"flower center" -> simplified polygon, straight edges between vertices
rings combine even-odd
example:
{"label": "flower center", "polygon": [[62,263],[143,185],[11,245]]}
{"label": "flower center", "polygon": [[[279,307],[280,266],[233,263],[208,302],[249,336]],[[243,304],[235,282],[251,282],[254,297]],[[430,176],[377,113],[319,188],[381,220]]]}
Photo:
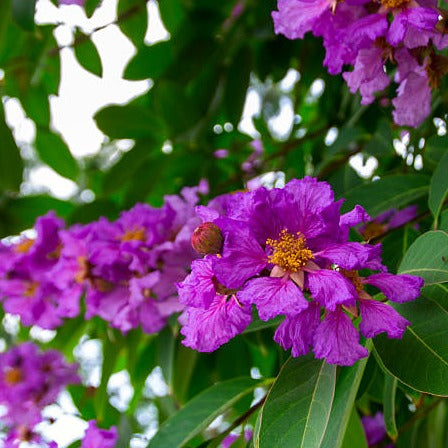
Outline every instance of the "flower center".
{"label": "flower center", "polygon": [[380,0],[383,5],[388,8],[397,8],[402,6],[408,3],[410,1],[408,0]]}
{"label": "flower center", "polygon": [[17,253],[23,254],[27,253],[34,243],[34,240],[32,239],[26,239],[16,245],[14,249]]}
{"label": "flower center", "polygon": [[266,240],[266,245],[271,247],[273,251],[269,258],[269,262],[281,267],[286,271],[294,272],[298,272],[310,259],[314,258],[312,251],[307,246],[305,236],[299,232],[292,234],[285,229],[280,232],[279,238],[276,240],[270,238]]}
{"label": "flower center", "polygon": [[22,379],[22,373],[20,369],[21,368],[15,367],[7,370],[4,375],[4,379],[7,384],[14,385],[19,383]]}
{"label": "flower center", "polygon": [[27,282],[23,294],[26,297],[32,297],[35,295],[36,291],[39,286],[39,283],[34,281],[30,282]]}
{"label": "flower center", "polygon": [[374,221],[367,223],[365,227],[361,232],[364,239],[367,241],[380,236],[386,231],[386,226],[378,222]]}
{"label": "flower center", "polygon": [[358,271],[354,270],[350,270],[340,269],[339,272],[351,282],[354,286],[358,294],[364,290],[364,285],[362,281],[362,278],[358,275]]}
{"label": "flower center", "polygon": [[128,230],[122,235],[120,239],[122,242],[129,241],[145,241],[146,237],[145,230],[144,228],[134,228]]}

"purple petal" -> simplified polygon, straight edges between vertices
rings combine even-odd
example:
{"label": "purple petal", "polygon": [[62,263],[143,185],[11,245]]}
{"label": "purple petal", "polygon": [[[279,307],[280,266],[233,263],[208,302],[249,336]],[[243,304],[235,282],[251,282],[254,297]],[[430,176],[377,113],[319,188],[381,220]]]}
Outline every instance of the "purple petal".
{"label": "purple petal", "polygon": [[396,275],[388,273],[380,273],[378,274],[374,274],[366,278],[364,282],[376,287],[390,300],[396,302],[401,303],[411,301],[420,296],[420,290],[423,286],[424,280],[419,277],[407,274],[400,274]]}
{"label": "purple petal", "polygon": [[231,230],[224,230],[225,238],[223,253],[222,258],[213,258],[213,269],[219,282],[228,288],[237,289],[242,286],[245,281],[262,271],[267,264],[268,259],[264,251],[250,232],[246,229],[239,229],[237,221]]}
{"label": "purple petal", "polygon": [[395,123],[402,126],[406,126],[417,127],[425,120],[430,113],[431,109],[431,91],[426,73],[423,68],[417,72],[412,72],[401,82],[397,90],[398,96],[391,101],[394,107],[393,116]]}
{"label": "purple petal", "polygon": [[311,30],[317,19],[321,16],[323,12],[329,9],[330,3],[328,0],[310,0],[306,1],[300,0],[278,0],[278,11],[274,11],[272,14],[276,34],[283,34],[290,39],[302,39],[305,33]]}
{"label": "purple petal", "polygon": [[203,259],[193,261],[192,266],[192,272],[186,277],[184,281],[176,285],[180,302],[185,305],[202,308],[207,308],[213,300],[216,295],[215,288],[212,279],[214,275],[211,258],[208,257]]}
{"label": "purple petal", "polygon": [[343,275],[336,271],[324,269],[319,270],[309,271],[307,276],[308,280],[308,286],[314,299],[322,306],[329,310],[334,311],[339,304],[351,305],[355,304],[357,298],[357,294],[354,287]]}
{"label": "purple petal", "polygon": [[256,304],[260,319],[265,321],[273,318],[278,315],[294,315],[299,313],[308,307],[308,303],[299,287],[287,277],[283,278],[273,277],[264,277],[250,280],[237,295],[238,300],[244,304]]}
{"label": "purple petal", "polygon": [[274,340],[282,346],[286,350],[292,347],[292,356],[296,357],[304,355],[308,353],[313,341],[315,331],[320,323],[320,306],[315,302],[310,302],[308,308],[295,316],[287,316],[277,329],[274,336]]}
{"label": "purple petal", "polygon": [[313,347],[316,358],[325,359],[327,363],[348,366],[352,365],[358,360],[362,358],[367,357],[369,353],[367,349],[359,344],[359,333],[353,325],[349,317],[339,308],[337,311],[328,313],[323,322],[320,324],[315,333]]}
{"label": "purple petal", "polygon": [[381,264],[380,253],[381,255],[381,246],[374,246],[366,244],[362,244],[357,242],[348,242],[346,243],[336,244],[329,246],[323,250],[315,254],[317,256],[322,257],[335,264],[345,269],[352,270],[352,269],[359,270],[365,268],[369,268],[372,264],[375,265]]}
{"label": "purple petal", "polygon": [[374,417],[368,416],[362,417],[361,421],[366,435],[367,441],[369,446],[373,446],[379,442],[385,437],[386,433],[386,429],[384,419],[382,412],[377,412]]}
{"label": "purple petal", "polygon": [[351,93],[355,93],[359,89],[362,97],[361,104],[366,105],[371,103],[375,100],[374,93],[384,89],[390,84],[390,79],[384,71],[383,50],[379,48],[373,47],[374,48],[362,49],[358,52],[353,71],[343,73],[343,77],[346,81]]}
{"label": "purple petal", "polygon": [[359,225],[360,223],[364,223],[372,219],[370,217],[361,205],[356,205],[354,209],[347,213],[341,216],[340,220],[340,224],[341,240],[345,242],[348,238],[350,228]]}
{"label": "purple petal", "polygon": [[184,324],[180,333],[186,337],[182,342],[185,345],[201,352],[211,352],[215,350],[243,331],[248,326],[252,319],[252,316],[250,307],[241,307],[234,298],[227,299],[225,296],[217,296],[208,309],[192,308],[187,308],[184,313],[180,316],[179,321]]}
{"label": "purple petal", "polygon": [[368,300],[360,299],[360,309],[362,320],[360,324],[360,330],[363,335],[368,338],[372,338],[379,334],[379,333],[386,332],[389,338],[401,338],[410,322],[404,318],[394,309],[389,305],[373,300]]}

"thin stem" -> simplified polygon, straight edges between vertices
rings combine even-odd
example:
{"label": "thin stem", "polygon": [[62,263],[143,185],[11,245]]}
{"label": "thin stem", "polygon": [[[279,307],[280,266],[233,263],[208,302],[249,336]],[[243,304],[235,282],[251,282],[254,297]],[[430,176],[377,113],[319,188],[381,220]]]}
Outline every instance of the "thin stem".
{"label": "thin stem", "polygon": [[442,397],[437,397],[431,404],[424,408],[419,412],[418,412],[410,419],[398,429],[398,434],[400,434],[404,432],[411,427],[412,427],[415,422],[424,417],[428,414],[435,408],[438,406],[443,399]]}

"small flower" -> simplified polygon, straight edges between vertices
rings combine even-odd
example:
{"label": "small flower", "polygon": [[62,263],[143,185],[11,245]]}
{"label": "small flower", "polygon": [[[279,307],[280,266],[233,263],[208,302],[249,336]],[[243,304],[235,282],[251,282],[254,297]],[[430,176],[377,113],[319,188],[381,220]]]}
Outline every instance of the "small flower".
{"label": "small flower", "polygon": [[118,435],[116,427],[112,427],[108,430],[98,428],[96,422],[92,420],[88,422],[88,426],[81,444],[81,448],[114,448],[118,439]]}

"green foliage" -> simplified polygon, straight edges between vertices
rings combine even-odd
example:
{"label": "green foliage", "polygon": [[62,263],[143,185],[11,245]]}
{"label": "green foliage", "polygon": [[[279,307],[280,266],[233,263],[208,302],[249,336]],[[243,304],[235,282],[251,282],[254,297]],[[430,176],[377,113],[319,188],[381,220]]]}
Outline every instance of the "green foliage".
{"label": "green foliage", "polygon": [[305,447],[312,446],[317,448],[321,446],[322,440],[327,426],[334,394],[336,375],[336,367],[315,359],[310,355],[297,359],[292,358],[285,363],[269,393],[261,411],[254,443],[256,448],[294,446]]}
{"label": "green foliage", "polygon": [[189,402],[180,410],[164,423],[157,434],[150,443],[148,448],[181,447],[204,429],[217,417],[248,393],[252,392],[259,382],[248,378],[237,378],[216,384],[199,395]]}
{"label": "green foliage", "polygon": [[[61,350],[68,359],[75,360],[74,348],[91,338],[102,346],[101,380],[97,387],[70,386],[69,392],[82,419],[97,419],[104,428],[117,424],[120,437],[117,447],[128,447],[134,434],[143,434],[148,428],[139,416],[154,408],[157,431],[148,448],[216,448],[231,431],[252,428],[256,437],[247,444],[241,435],[233,447],[270,448],[367,448],[360,418],[383,411],[388,437],[399,448],[446,447],[448,438],[448,251],[448,166],[446,126],[446,84],[435,94],[433,115],[419,128],[404,131],[391,123],[391,105],[361,106],[338,76],[330,76],[322,65],[324,57],[321,41],[309,37],[293,41],[275,34],[270,13],[276,8],[276,0],[241,2],[242,10],[232,16],[236,2],[212,2],[208,0],[158,0],[162,22],[169,33],[167,40],[149,44],[145,39],[148,27],[147,0],[118,0],[117,19],[96,29],[75,26],[69,47],[81,67],[100,78],[107,79],[106,67],[95,43],[101,29],[116,26],[130,41],[136,50],[123,71],[125,81],[150,80],[149,90],[126,104],[109,104],[95,113],[94,121],[105,137],[99,151],[93,156],[76,157],[55,127],[49,100],[60,94],[61,47],[53,35],[58,24],[34,24],[35,0],[0,0],[0,88],[3,100],[0,104],[0,237],[7,237],[31,228],[36,218],[53,209],[70,224],[91,222],[103,216],[114,220],[120,212],[140,201],[159,207],[165,194],[173,194],[206,178],[211,190],[204,202],[220,194],[246,189],[248,180],[265,173],[280,172],[288,179],[310,175],[329,182],[339,198],[344,198],[343,213],[360,203],[373,218],[388,210],[416,204],[419,210],[414,220],[395,229],[386,227],[371,242],[382,242],[384,263],[391,272],[419,275],[426,281],[422,296],[414,302],[391,305],[412,323],[401,340],[375,337],[372,355],[350,367],[335,367],[309,356],[292,359],[272,339],[283,316],[264,323],[256,314],[247,331],[213,353],[197,353],[183,346],[175,318],[157,335],[145,335],[139,328],[122,335],[99,319],[69,318],[45,347]],[[80,190],[68,200],[56,199],[51,192],[27,190],[31,171],[42,164],[77,184]],[[110,377],[121,370],[127,370],[134,394],[125,410],[114,407],[108,388]],[[35,141],[30,145],[19,140],[18,131],[5,114],[9,101],[17,102],[35,126]],[[248,136],[241,124],[249,90],[261,107],[252,121],[255,131]],[[148,391],[147,377],[159,366],[168,390],[163,397]],[[1,329],[1,337],[9,344],[30,339],[30,330],[22,327],[15,336]],[[258,137],[265,151],[249,169],[245,163],[253,155],[252,140]],[[376,159],[376,168],[364,175],[352,166],[354,158],[363,163]],[[287,108],[294,118],[283,133],[275,123]],[[102,1],[86,0],[84,7],[87,17],[94,15]],[[222,160],[213,155],[219,148],[229,152]],[[353,230],[351,239],[361,241],[361,235]],[[223,424],[208,425],[219,416]],[[82,193],[87,189],[92,197],[87,200]],[[253,402],[255,389],[260,402]]]}

